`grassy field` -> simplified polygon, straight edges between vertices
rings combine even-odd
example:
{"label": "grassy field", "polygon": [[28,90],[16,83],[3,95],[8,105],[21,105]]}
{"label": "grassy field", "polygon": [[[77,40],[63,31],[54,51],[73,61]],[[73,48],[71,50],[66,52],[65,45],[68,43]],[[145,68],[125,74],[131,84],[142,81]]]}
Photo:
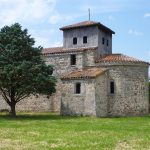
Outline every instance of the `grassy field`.
{"label": "grassy field", "polygon": [[30,114],[19,114],[18,118],[12,119],[7,116],[3,114],[0,115],[0,150],[61,150],[114,150],[143,150],[150,149],[150,117],[144,117],[122,118],[101,118],[79,117],[62,117],[57,115],[45,113],[35,114],[28,113]]}

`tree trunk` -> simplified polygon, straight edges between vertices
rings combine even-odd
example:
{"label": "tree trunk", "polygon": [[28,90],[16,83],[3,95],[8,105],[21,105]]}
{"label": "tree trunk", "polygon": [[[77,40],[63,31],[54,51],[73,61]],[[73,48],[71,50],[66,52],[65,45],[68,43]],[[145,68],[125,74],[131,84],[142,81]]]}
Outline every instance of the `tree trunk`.
{"label": "tree trunk", "polygon": [[13,102],[11,102],[10,108],[11,106],[11,110],[10,114],[12,118],[16,118],[16,114],[15,105],[17,105]]}
{"label": "tree trunk", "polygon": [[11,111],[10,114],[12,118],[16,118],[16,112],[15,108],[16,104],[15,97],[15,92],[13,87],[11,87],[11,91],[10,102]]}
{"label": "tree trunk", "polygon": [[11,110],[10,114],[12,118],[16,118],[16,114],[15,105],[16,107],[15,97],[13,96],[15,96],[13,88],[11,90],[11,98],[10,96],[11,100],[10,104]]}

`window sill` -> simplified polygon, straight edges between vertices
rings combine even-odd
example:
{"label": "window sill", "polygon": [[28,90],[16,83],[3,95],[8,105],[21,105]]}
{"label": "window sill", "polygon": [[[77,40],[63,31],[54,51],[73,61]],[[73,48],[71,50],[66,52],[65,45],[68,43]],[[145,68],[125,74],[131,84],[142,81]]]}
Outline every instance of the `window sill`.
{"label": "window sill", "polygon": [[113,94],[110,93],[107,95],[112,97],[116,95],[115,93]]}
{"label": "window sill", "polygon": [[72,95],[76,96],[80,96],[79,97],[84,95],[80,93],[80,94],[73,93],[75,94]]}
{"label": "window sill", "polygon": [[72,67],[76,67],[76,65],[69,65]]}

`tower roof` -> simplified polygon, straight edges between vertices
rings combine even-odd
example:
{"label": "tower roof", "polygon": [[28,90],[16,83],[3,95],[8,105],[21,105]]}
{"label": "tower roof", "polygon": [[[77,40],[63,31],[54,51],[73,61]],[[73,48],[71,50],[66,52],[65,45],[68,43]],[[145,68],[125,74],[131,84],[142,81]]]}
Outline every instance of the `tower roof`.
{"label": "tower roof", "polygon": [[114,34],[116,33],[109,28],[105,26],[99,22],[89,21],[83,21],[85,22],[81,22],[66,26],[60,28],[60,30],[65,31],[66,30],[78,28],[81,28],[93,26],[97,26],[101,29],[112,34]]}

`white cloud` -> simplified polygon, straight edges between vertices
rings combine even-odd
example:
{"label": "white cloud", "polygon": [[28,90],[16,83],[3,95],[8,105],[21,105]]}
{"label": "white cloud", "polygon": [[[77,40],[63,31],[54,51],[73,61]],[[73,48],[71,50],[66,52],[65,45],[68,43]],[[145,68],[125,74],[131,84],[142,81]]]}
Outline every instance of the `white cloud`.
{"label": "white cloud", "polygon": [[44,47],[55,46],[59,46],[63,44],[60,42],[52,42],[50,37],[55,37],[55,27],[50,27],[49,24],[54,24],[59,22],[60,21],[65,21],[73,18],[70,17],[72,16],[66,15],[60,15],[58,11],[56,9],[56,4],[57,0],[0,0],[0,28],[4,26],[5,25],[10,25],[16,22],[18,22],[22,24],[23,28],[24,28],[28,27],[29,33],[33,37],[35,38],[35,46],[39,46],[40,45]]}
{"label": "white cloud", "polygon": [[3,26],[7,24],[11,24],[15,22],[32,22],[41,21],[46,17],[52,14],[55,8],[56,0],[12,0],[14,1],[6,0],[1,0],[0,5],[0,26]]}
{"label": "white cloud", "polygon": [[53,47],[59,47],[63,45],[63,43],[59,41],[53,43],[51,43],[50,46]]}
{"label": "white cloud", "polygon": [[150,13],[145,13],[144,16],[144,18],[150,17]]}
{"label": "white cloud", "polygon": [[70,15],[66,15],[60,14],[57,12],[54,13],[54,14],[50,16],[48,21],[49,21],[50,24],[57,24],[58,22],[65,21],[71,21],[75,18],[72,14],[72,16]]}
{"label": "white cloud", "polygon": [[56,11],[53,13],[54,14],[50,16],[48,22],[51,24],[57,24],[59,22],[70,22],[77,18],[81,17],[82,16],[84,15],[82,14],[77,14],[79,13],[72,14],[74,13],[66,14],[61,14]]}
{"label": "white cloud", "polygon": [[71,21],[76,18],[80,16],[79,14],[63,14],[59,12],[58,11],[56,8],[56,4],[58,0],[11,0],[13,1],[7,0],[0,0],[0,27],[7,25],[14,24],[12,23],[17,22],[29,24],[38,24],[46,21],[46,23],[53,24],[57,24],[58,22],[65,21]]}
{"label": "white cloud", "polygon": [[50,40],[49,42],[48,38],[37,36],[35,38],[35,43],[36,41],[35,46],[49,47],[50,43]]}
{"label": "white cloud", "polygon": [[135,36],[140,36],[144,34],[142,32],[130,29],[128,32],[128,34]]}
{"label": "white cloud", "polygon": [[38,46],[40,45],[45,47],[49,47],[51,43],[50,41],[50,37],[52,37],[55,32],[55,30],[54,29],[48,30],[49,29],[45,30],[47,29],[43,29],[37,32],[37,30],[29,30],[29,33],[31,33],[32,37],[36,38],[35,39],[35,43],[36,41],[35,45]]}

